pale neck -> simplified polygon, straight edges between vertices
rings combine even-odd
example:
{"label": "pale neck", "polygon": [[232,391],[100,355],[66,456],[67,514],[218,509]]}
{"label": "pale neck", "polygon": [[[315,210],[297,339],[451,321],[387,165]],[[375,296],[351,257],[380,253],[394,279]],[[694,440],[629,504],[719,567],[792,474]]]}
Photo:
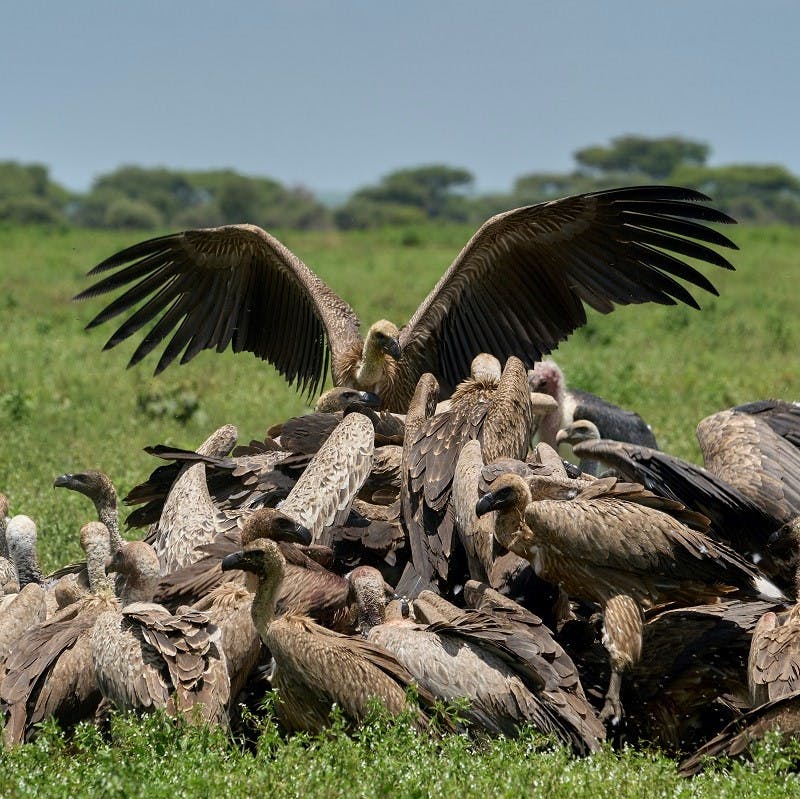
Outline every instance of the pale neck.
{"label": "pale neck", "polygon": [[90,591],[94,593],[113,588],[113,580],[105,573],[105,564],[109,556],[109,546],[108,541],[96,540],[87,545],[85,550],[89,585]]}
{"label": "pale neck", "polygon": [[251,613],[254,625],[258,631],[262,641],[266,641],[268,629],[275,616],[275,607],[278,596],[283,574],[273,575],[271,574],[260,578],[252,604]]}

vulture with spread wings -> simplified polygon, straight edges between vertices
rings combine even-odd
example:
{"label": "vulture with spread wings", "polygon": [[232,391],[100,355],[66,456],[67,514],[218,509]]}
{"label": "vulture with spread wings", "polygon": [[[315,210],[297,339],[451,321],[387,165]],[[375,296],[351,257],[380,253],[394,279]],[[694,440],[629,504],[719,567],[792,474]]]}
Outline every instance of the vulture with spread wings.
{"label": "vulture with spread wings", "polygon": [[88,324],[91,328],[125,312],[133,311],[106,343],[108,349],[152,323],[130,360],[132,366],[168,339],[155,370],[158,374],[178,356],[184,364],[204,349],[249,351],[274,365],[287,381],[312,395],[321,388],[330,363],[334,385],[374,391],[390,411],[405,412],[420,375],[431,371],[439,380],[444,397],[469,374],[472,358],[484,351],[503,361],[515,354],[529,368],[587,320],[584,303],[605,314],[616,306],[649,302],[698,306],[690,293],[675,277],[715,294],[713,283],[680,258],[684,256],[732,270],[730,263],[708,245],[737,249],[729,239],[705,223],[733,223],[732,218],[702,203],[710,198],[692,190],[666,186],[642,186],[587,193],[508,211],[490,218],[476,232],[402,330],[385,320],[374,323],[362,339],[356,313],[284,245],[259,227],[245,224],[187,231],[142,242],[113,255],[88,274],[111,273],[76,296],[79,300],[124,287],[124,291]]}

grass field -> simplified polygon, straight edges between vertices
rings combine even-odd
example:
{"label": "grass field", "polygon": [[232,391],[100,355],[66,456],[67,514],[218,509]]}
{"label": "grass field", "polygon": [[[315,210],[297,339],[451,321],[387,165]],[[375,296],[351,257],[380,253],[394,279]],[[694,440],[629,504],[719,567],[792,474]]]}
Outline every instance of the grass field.
{"label": "grass field", "polygon": [[[0,229],[0,430],[0,489],[9,495],[12,513],[27,513],[39,523],[41,562],[49,570],[78,556],[78,527],[94,515],[86,498],[51,488],[57,474],[97,467],[109,473],[122,495],[160,463],[141,450],[158,442],[193,447],[222,422],[237,423],[242,441],[263,437],[266,427],[308,407],[272,369],[249,355],[203,353],[190,364],[151,378],[155,356],[129,371],[124,368],[135,342],[102,354],[101,347],[114,329],[110,324],[86,333],[83,326],[104,304],[103,298],[76,305],[69,298],[89,284],[84,273],[100,260],[144,236],[103,232]],[[144,726],[119,722],[112,741],[100,741],[92,731],[69,745],[53,733],[36,745],[0,757],[0,796],[52,795],[171,796],[221,795],[330,796],[339,794],[409,796],[520,795],[520,789],[553,796],[800,796],[800,785],[784,772],[797,756],[767,749],[758,771],[743,766],[687,784],[676,777],[673,762],[651,755],[607,753],[587,761],[571,761],[558,749],[534,756],[532,741],[496,742],[475,750],[457,736],[438,747],[397,728],[371,727],[354,740],[337,733],[313,742],[278,743],[271,727],[255,754],[214,733],[176,730],[154,721]],[[800,228],[727,229],[741,249],[730,256],[737,272],[703,268],[720,290],[719,298],[694,292],[704,309],[699,313],[683,307],[625,307],[608,316],[597,315],[555,353],[572,384],[639,411],[651,423],[663,449],[696,461],[699,456],[693,433],[698,420],[719,409],[762,397],[800,398],[800,301]],[[279,234],[284,242],[356,308],[366,325],[382,316],[404,322],[473,232],[456,226],[365,233]]]}

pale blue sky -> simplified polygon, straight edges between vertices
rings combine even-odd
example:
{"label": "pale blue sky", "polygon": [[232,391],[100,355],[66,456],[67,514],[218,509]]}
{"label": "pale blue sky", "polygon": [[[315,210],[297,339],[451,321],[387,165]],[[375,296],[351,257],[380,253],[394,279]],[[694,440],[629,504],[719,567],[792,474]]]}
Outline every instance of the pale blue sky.
{"label": "pale blue sky", "polygon": [[0,159],[46,162],[54,178],[75,189],[86,189],[93,177],[124,163],[191,168],[229,167],[324,191],[346,191],[373,182],[394,168],[437,162],[466,167],[476,175],[479,189],[507,189],[517,175],[536,170],[569,170],[574,150],[628,132],[655,135],[678,134],[710,142],[713,162],[777,162],[800,174],[800,2],[729,0],[492,2],[465,0],[234,2],[143,0],[125,3],[108,0],[0,0]]}

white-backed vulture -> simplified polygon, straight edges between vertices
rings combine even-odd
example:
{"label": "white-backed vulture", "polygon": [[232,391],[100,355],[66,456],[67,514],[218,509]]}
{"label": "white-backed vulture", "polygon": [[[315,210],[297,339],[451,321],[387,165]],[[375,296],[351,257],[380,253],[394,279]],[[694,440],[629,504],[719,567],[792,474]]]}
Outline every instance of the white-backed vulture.
{"label": "white-backed vulture", "polygon": [[403,329],[383,319],[372,326],[362,340],[356,313],[277,239],[253,224],[185,231],[139,243],[108,258],[88,273],[92,276],[112,272],[79,294],[80,300],[120,288],[125,290],[89,323],[90,328],[135,308],[106,344],[108,349],[154,321],[129,363],[137,363],[171,335],[155,369],[160,372],[179,355],[183,364],[205,349],[249,351],[274,365],[289,383],[314,394],[324,381],[330,360],[334,385],[376,392],[389,410],[405,413],[420,375],[433,371],[447,394],[468,375],[472,358],[484,351],[504,360],[515,354],[528,368],[586,321],[585,304],[605,314],[616,306],[646,302],[698,304],[677,278],[714,293],[712,283],[678,256],[687,256],[730,270],[731,264],[706,244],[736,249],[732,241],[702,222],[729,223],[735,220],[702,203],[709,198],[693,190],[666,186],[639,186],[581,194],[501,213],[482,224]]}
{"label": "white-backed vulture", "polygon": [[768,550],[769,535],[781,526],[785,517],[775,515],[727,481],[708,470],[658,450],[629,443],[602,439],[593,423],[581,420],[559,431],[558,438],[571,444],[576,457],[595,461],[613,469],[616,474],[626,481],[639,483],[660,496],[676,500],[704,515],[711,521],[710,534],[756,562],[761,570],[785,591],[794,584],[794,567]]}
{"label": "white-backed vulture", "polygon": [[770,585],[760,580],[757,570],[734,552],[685,524],[708,528],[708,520],[676,503],[660,498],[635,484],[619,483],[613,478],[595,480],[571,499],[546,499],[552,487],[546,479],[534,496],[528,483],[516,473],[498,477],[476,507],[477,515],[496,509],[495,536],[502,545],[528,559],[543,578],[560,585],[571,596],[600,604],[604,614],[604,640],[613,670],[601,718],[618,722],[622,715],[620,691],[622,673],[631,669],[642,654],[642,610],[664,602],[695,604],[717,601],[721,595],[738,591],[745,596],[757,596],[756,581],[767,591]]}
{"label": "white-backed vulture", "polygon": [[700,772],[708,759],[722,756],[733,757],[750,755],[754,743],[762,739],[769,733],[779,732],[782,744],[786,745],[800,737],[800,691],[777,698],[745,713],[731,722],[717,735],[680,763],[678,770],[680,775],[687,777],[695,775]]}
{"label": "white-backed vulture", "polygon": [[[197,547],[211,542],[217,532],[215,522],[217,510],[210,496],[206,482],[205,466],[201,463],[184,466],[171,488],[163,507],[152,544],[165,574],[190,564],[197,556]],[[236,443],[237,431],[233,425],[225,425],[210,435],[198,449],[199,454],[225,456]]]}
{"label": "white-backed vulture", "polygon": [[122,544],[123,540],[119,530],[119,526],[116,489],[108,476],[102,472],[95,470],[90,470],[80,473],[67,473],[55,478],[54,487],[62,487],[86,495],[93,503],[98,515],[98,520],[105,525],[109,532],[112,556]]}
{"label": "white-backed vulture", "polygon": [[191,609],[175,615],[152,601],[152,592],[160,570],[158,558],[151,546],[142,541],[127,542],[113,557],[107,569],[123,575],[125,582],[119,610],[108,610],[97,617],[92,637],[92,656],[95,677],[104,697],[118,708],[144,711],[163,708],[171,715],[186,713],[192,719],[195,707],[204,721],[222,724],[228,722],[225,710],[230,698],[230,682],[224,657],[219,648],[220,632],[203,612]]}
{"label": "white-backed vulture", "polygon": [[408,446],[404,441],[405,473],[401,489],[401,505],[404,522],[408,531],[414,568],[424,583],[445,592],[455,582],[463,582],[465,568],[458,568],[451,574],[451,560],[457,550],[453,543],[454,513],[451,499],[453,478],[461,448],[473,438],[481,442],[486,461],[506,457],[523,458],[528,450],[533,425],[533,410],[524,365],[517,357],[510,357],[501,373],[499,361],[491,355],[479,354],[471,366],[471,377],[460,384],[452,395],[449,410],[424,421],[412,435]]}
{"label": "white-backed vulture", "polygon": [[[729,483],[784,523],[792,522],[800,513],[800,444],[794,443],[790,427],[784,436],[771,427],[766,412],[749,413],[748,408],[761,408],[760,402],[714,413],[702,420],[697,427],[697,437],[701,448],[706,469]],[[794,420],[794,436],[800,440],[800,407],[784,403],[789,408],[795,408],[795,414],[786,413],[784,421]]]}
{"label": "white-backed vulture", "polygon": [[[333,705],[337,704],[350,722],[357,723],[365,717],[373,700],[381,700],[391,714],[399,714],[406,709],[406,690],[413,678],[387,651],[373,644],[326,629],[305,616],[288,613],[276,618],[275,605],[284,577],[285,561],[276,542],[262,538],[247,544],[241,552],[231,554],[223,560],[222,569],[245,569],[258,577],[259,585],[252,607],[253,621],[274,660],[272,683],[278,694],[277,713],[282,725],[289,731],[318,732],[328,726]],[[425,726],[425,715],[420,711],[416,719],[419,726]],[[421,698],[427,697],[424,689],[420,689]]]}
{"label": "white-backed vulture", "polygon": [[[753,633],[748,664],[748,679],[752,704],[756,707],[789,694],[800,691],[800,598],[796,603],[786,611],[767,611],[759,620]],[[791,539],[796,550],[800,545],[800,515],[785,533]],[[795,574],[795,596],[800,596],[800,565]]]}
{"label": "white-backed vulture", "polygon": [[92,641],[94,624],[98,616],[118,606],[111,584],[106,576],[104,566],[109,554],[109,532],[101,522],[89,522],[81,528],[80,541],[86,555],[87,570],[91,592],[58,612],[39,626],[30,630],[14,645],[6,663],[6,675],[0,688],[0,699],[8,708],[4,736],[7,743],[22,743],[33,735],[37,723],[54,716],[64,728],[93,716],[101,698],[92,667]]}
{"label": "white-backed vulture", "polygon": [[[528,374],[531,391],[548,394],[556,400],[558,407],[540,420],[536,431],[539,440],[557,449],[559,442],[557,436],[559,430],[579,420],[586,420],[596,425],[602,438],[629,442],[657,449],[657,443],[651,428],[639,414],[622,408],[590,392],[568,388],[563,372],[554,361],[549,359],[538,362]],[[582,470],[596,475],[592,463],[586,463]]]}
{"label": "white-backed vulture", "polygon": [[578,753],[594,752],[605,735],[604,729],[581,693],[563,691],[563,682],[552,662],[552,650],[557,646],[546,632],[544,638],[497,622],[489,612],[459,610],[431,592],[424,590],[414,602],[414,612],[423,623],[385,623],[383,581],[379,572],[369,567],[362,567],[351,572],[350,578],[358,603],[362,635],[390,651],[414,676],[417,681],[434,695],[448,702],[464,699],[467,703],[463,713],[468,720],[489,732],[514,736],[522,725],[528,723],[545,733],[551,733]]}
{"label": "white-backed vulture", "polygon": [[672,753],[689,753],[750,705],[747,677],[747,665],[753,632],[760,617],[766,612],[781,609],[781,602],[727,600],[707,605],[656,609],[646,614],[643,636],[644,655],[631,672],[626,698],[629,711],[626,720],[626,736],[630,742],[636,739],[653,743]]}

